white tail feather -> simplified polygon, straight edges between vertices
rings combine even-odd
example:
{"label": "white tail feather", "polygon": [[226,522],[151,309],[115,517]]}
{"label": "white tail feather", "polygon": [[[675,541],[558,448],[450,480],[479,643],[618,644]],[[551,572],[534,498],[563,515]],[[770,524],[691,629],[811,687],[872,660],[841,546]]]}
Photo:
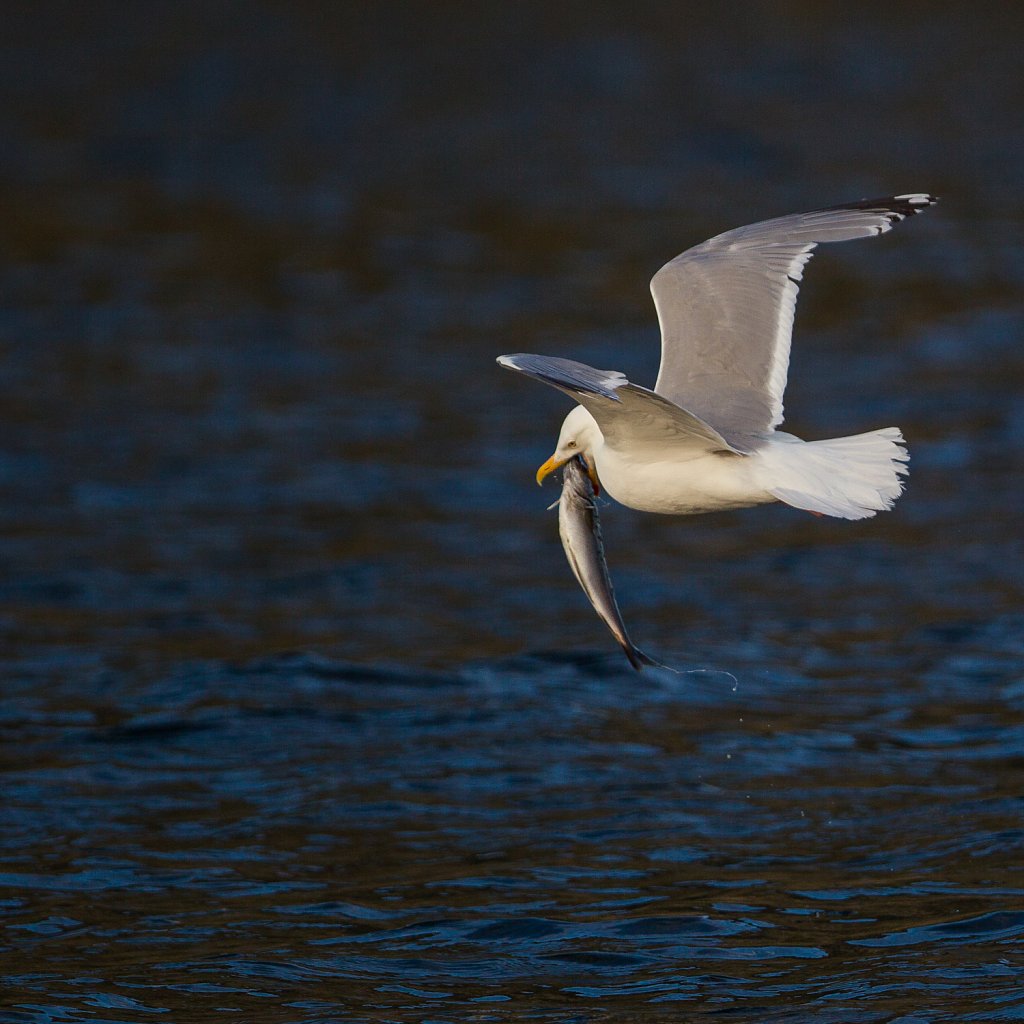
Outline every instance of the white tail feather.
{"label": "white tail feather", "polygon": [[760,450],[768,485],[766,489],[779,500],[797,508],[845,519],[862,519],[891,508],[902,492],[909,458],[900,429],[890,427],[858,435],[811,442],[776,433],[775,438],[793,443],[773,444]]}

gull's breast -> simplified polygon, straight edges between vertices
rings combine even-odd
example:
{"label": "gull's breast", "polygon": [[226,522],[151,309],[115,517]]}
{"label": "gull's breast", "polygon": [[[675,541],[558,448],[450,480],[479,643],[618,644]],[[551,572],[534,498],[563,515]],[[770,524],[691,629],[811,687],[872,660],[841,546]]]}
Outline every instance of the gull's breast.
{"label": "gull's breast", "polygon": [[622,504],[637,510],[670,515],[687,515],[747,507],[778,500],[755,481],[750,461],[757,456],[715,453],[684,460],[665,458],[645,459],[638,457],[625,457],[603,445],[596,459],[599,480],[609,495]]}

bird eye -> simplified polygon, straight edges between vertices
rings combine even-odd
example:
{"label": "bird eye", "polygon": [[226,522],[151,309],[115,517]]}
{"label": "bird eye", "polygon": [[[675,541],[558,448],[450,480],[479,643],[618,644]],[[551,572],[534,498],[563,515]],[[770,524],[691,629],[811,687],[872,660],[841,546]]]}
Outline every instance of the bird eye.
{"label": "bird eye", "polygon": [[577,442],[574,440],[570,440],[567,444],[567,448],[571,448],[573,449],[577,447]]}

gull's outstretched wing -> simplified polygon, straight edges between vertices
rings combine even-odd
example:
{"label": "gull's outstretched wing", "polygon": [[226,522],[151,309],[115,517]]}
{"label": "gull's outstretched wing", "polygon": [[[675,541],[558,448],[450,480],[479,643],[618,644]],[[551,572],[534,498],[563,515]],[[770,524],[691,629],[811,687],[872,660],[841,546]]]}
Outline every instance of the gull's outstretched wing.
{"label": "gull's outstretched wing", "polygon": [[567,393],[587,409],[597,422],[608,446],[635,455],[643,448],[676,446],[677,453],[683,448],[691,448],[696,455],[714,451],[740,453],[706,422],[652,391],[631,383],[621,372],[602,370],[568,359],[531,354],[514,354],[499,356],[496,362],[505,367],[522,373]]}
{"label": "gull's outstretched wing", "polygon": [[781,424],[795,306],[803,269],[818,244],[883,234],[897,223],[937,202],[936,197],[924,193],[869,200],[768,220],[725,232],[688,250],[662,267],[650,282],[662,334],[661,366],[654,391],[713,425],[734,444],[741,445]]}

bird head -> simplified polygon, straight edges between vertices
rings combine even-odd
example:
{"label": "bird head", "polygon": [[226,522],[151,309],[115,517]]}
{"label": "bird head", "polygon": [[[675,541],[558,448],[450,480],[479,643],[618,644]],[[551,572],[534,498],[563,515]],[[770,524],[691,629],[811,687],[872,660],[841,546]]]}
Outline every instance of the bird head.
{"label": "bird head", "polygon": [[575,456],[582,455],[587,463],[588,472],[596,492],[600,489],[594,459],[594,448],[603,439],[599,428],[590,413],[583,406],[577,406],[566,416],[561,428],[555,452],[537,471],[536,478],[538,484],[542,484],[544,479]]}

